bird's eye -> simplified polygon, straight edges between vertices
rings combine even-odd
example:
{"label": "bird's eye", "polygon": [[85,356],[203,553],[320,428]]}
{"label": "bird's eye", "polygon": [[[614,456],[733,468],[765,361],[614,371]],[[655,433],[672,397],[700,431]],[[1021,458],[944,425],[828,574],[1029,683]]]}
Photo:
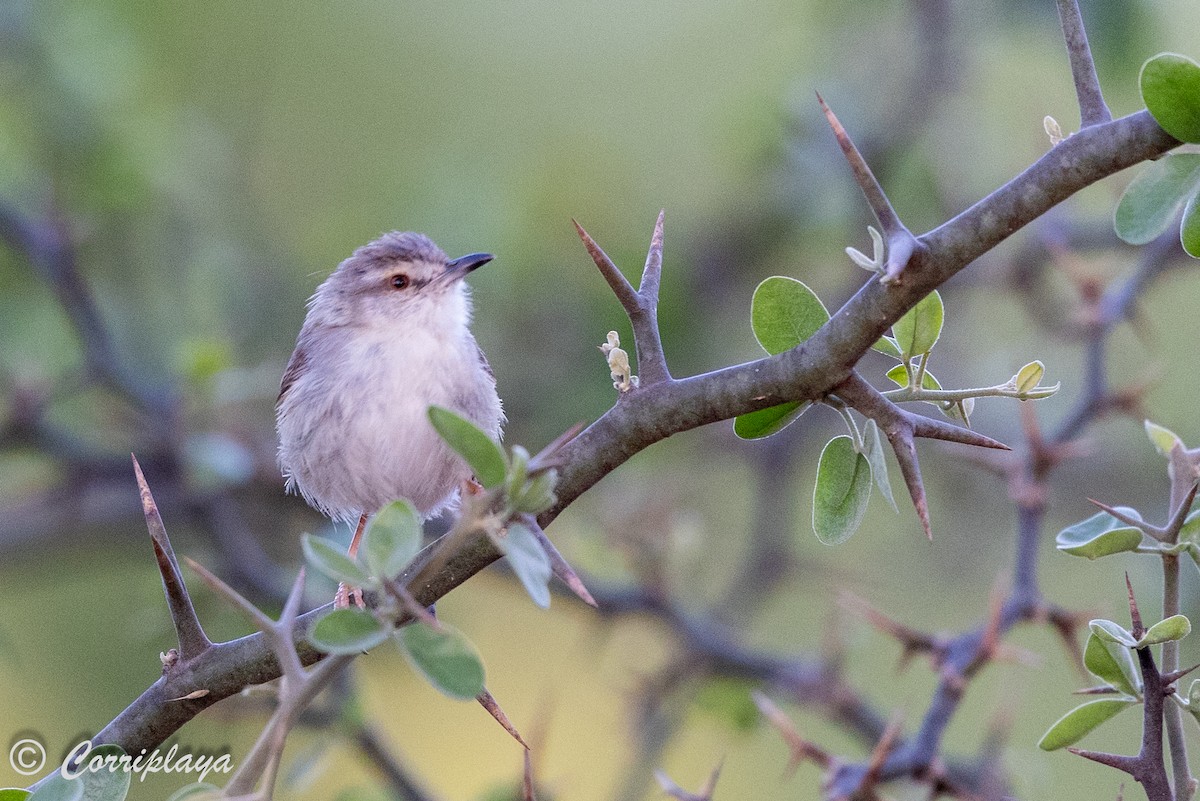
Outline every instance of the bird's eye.
{"label": "bird's eye", "polygon": [[396,274],[391,277],[390,282],[391,286],[396,289],[404,289],[409,286],[410,280],[407,275],[400,273],[401,274]]}

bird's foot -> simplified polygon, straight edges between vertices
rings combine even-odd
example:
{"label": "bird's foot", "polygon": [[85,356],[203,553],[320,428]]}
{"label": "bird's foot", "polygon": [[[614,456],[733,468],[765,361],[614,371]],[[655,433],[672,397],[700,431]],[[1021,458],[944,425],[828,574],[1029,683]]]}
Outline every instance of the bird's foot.
{"label": "bird's foot", "polygon": [[353,587],[349,587],[344,582],[340,582],[335,596],[334,603],[335,609],[344,609],[350,607],[351,601],[358,609],[365,609],[365,604],[361,588]]}

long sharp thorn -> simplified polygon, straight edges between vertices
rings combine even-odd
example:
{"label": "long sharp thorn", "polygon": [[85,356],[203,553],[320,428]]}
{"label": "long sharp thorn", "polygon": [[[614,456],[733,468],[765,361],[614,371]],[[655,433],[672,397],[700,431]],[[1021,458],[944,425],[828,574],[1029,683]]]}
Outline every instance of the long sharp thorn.
{"label": "long sharp thorn", "polygon": [[577,232],[589,254],[625,310],[631,314],[640,308],[640,301],[635,291],[626,277],[577,221],[572,220]]}
{"label": "long sharp thorn", "polygon": [[855,179],[880,223],[886,238],[890,239],[892,235],[905,229],[870,168],[836,116],[818,91],[816,95],[819,104],[851,169]]}
{"label": "long sharp thorn", "polygon": [[1146,630],[1145,630],[1128,572],[1126,572],[1125,577],[1128,593],[1128,598],[1131,618],[1132,632],[1133,636],[1140,639]]}
{"label": "long sharp thorn", "polygon": [[529,751],[529,746],[522,737],[490,692],[486,688],[475,698],[481,705],[525,750]]}
{"label": "long sharp thorn", "polygon": [[904,433],[893,435],[889,433],[888,437],[891,444],[915,510],[928,540],[932,541],[932,533],[926,497],[922,481],[920,469],[912,436]]}
{"label": "long sharp thorn", "polygon": [[1200,662],[1188,668],[1173,671],[1162,676],[1162,682],[1164,686],[1171,685],[1200,667]]}
{"label": "long sharp thorn", "polygon": [[525,515],[522,520],[532,532],[549,559],[553,574],[561,580],[583,601],[594,608],[599,608],[597,603],[576,572],[565,559],[532,516]]}
{"label": "long sharp thorn", "polygon": [[131,455],[145,519],[160,572],[171,617],[178,637],[180,657],[184,662],[212,646],[199,620],[185,584],[155,501],[136,457]]}
{"label": "long sharp thorn", "polygon": [[665,210],[660,210],[655,226],[645,264],[639,288],[639,293],[644,301],[657,302],[661,277],[664,238],[663,231]]}
{"label": "long sharp thorn", "polygon": [[1072,747],[1065,749],[1076,755],[1095,762],[1109,766],[1132,775],[1140,762],[1138,758],[1127,756],[1086,750]]}
{"label": "long sharp thorn", "polygon": [[1172,541],[1176,540],[1191,510],[1192,504],[1196,497],[1198,489],[1200,491],[1200,484],[1193,482],[1190,488],[1183,499],[1166,527],[1166,532]]}
{"label": "long sharp thorn", "polygon": [[913,427],[913,434],[917,437],[935,439],[986,448],[1001,450],[1012,450],[1006,444],[969,429],[946,422],[906,412]]}

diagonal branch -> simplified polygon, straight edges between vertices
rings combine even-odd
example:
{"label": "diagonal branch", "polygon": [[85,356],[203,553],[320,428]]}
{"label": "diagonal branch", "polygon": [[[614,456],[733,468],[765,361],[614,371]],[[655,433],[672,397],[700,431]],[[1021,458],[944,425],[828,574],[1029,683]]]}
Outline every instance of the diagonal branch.
{"label": "diagonal branch", "polygon": [[[555,506],[538,516],[544,528],[586,490],[638,452],[668,436],[784,402],[820,398],[845,381],[864,352],[916,302],[1000,242],[1077,191],[1109,175],[1174,148],[1179,143],[1163,131],[1148,113],[1144,111],[1076,133],[1004,186],[920,239],[928,249],[917,270],[908,270],[905,283],[884,289],[878,282],[867,282],[827,323],[801,346],[785,353],[698,376],[661,382],[629,394],[559,451],[562,462]],[[94,744],[117,743],[130,754],[155,747],[206,707],[249,686],[279,677],[278,661],[260,633],[218,645],[193,660],[188,673],[192,680],[210,691],[203,697],[174,703],[183,693],[170,676],[158,680],[94,738]],[[468,542],[436,572],[409,586],[419,603],[431,604],[502,556],[485,537]],[[310,664],[320,657],[303,637],[324,608],[299,616],[292,634],[302,663]],[[418,560],[418,566],[430,557],[428,548]]]}
{"label": "diagonal branch", "polygon": [[1111,122],[1112,115],[1103,97],[1081,14],[1077,0],[1057,0],[1058,13],[1070,64],[1081,116],[1081,128]]}
{"label": "diagonal branch", "polygon": [[178,656],[184,663],[213,647],[212,643],[204,632],[179,569],[178,564],[156,504],[137,460],[133,456],[133,464],[147,526],[149,531],[173,624],[178,638],[179,647]]}
{"label": "diagonal branch", "polygon": [[673,381],[668,368],[663,350],[657,316],[662,264],[664,211],[660,211],[656,222],[639,288],[636,292],[623,274],[577,221],[572,221],[585,247],[623,307],[630,321],[635,340],[640,386],[644,388],[654,384]]}

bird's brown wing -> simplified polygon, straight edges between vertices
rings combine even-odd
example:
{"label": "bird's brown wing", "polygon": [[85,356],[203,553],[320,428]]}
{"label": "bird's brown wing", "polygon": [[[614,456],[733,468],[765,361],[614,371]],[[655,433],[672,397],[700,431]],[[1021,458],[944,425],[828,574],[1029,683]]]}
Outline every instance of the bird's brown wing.
{"label": "bird's brown wing", "polygon": [[293,352],[282,377],[280,390],[276,403],[276,409],[281,404],[285,395],[291,387],[304,373],[307,367],[307,354],[304,348],[298,345]]}

